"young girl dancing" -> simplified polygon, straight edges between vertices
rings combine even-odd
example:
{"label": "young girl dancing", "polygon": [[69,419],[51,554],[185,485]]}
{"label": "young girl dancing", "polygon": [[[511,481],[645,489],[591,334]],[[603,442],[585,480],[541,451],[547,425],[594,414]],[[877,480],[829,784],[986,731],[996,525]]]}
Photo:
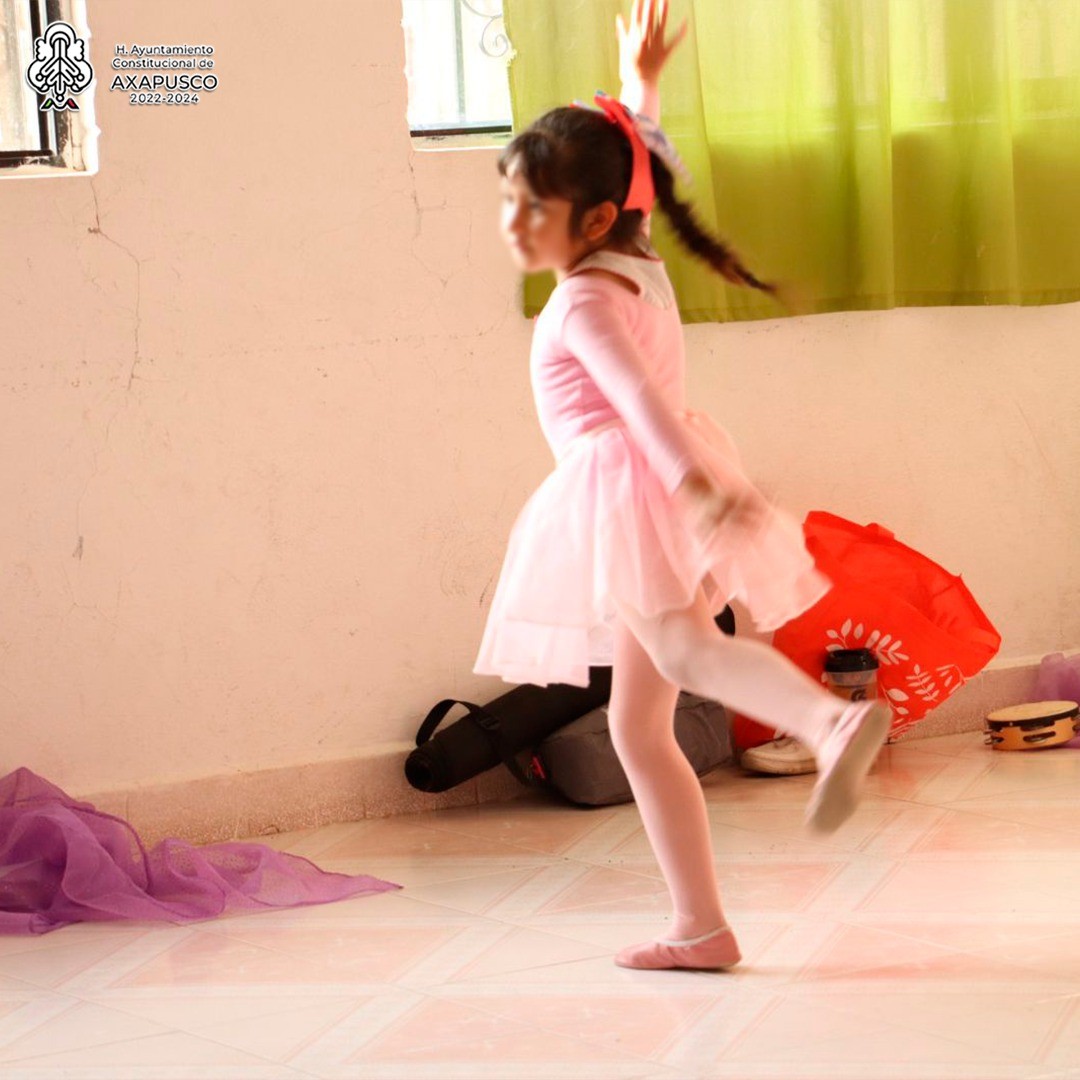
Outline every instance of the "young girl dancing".
{"label": "young girl dancing", "polygon": [[621,949],[614,963],[634,968],[726,968],[742,958],[720,903],[704,795],[695,772],[674,738],[674,710],[682,688],[796,735],[816,756],[819,774],[805,814],[810,828],[830,833],[854,811],[863,780],[889,730],[890,709],[878,701],[846,704],[765,643],[725,637],[713,619],[731,598],[739,598],[760,631],[773,630],[816,603],[831,587],[806,550],[798,523],[767,500],[746,476],[731,438],[708,414],[685,408],[683,338],[675,296],[662,262],[649,243],[649,213],[655,199],[687,248],[731,282],[776,293],[777,287],[757,280],[729,248],[701,228],[687,205],[676,199],[672,169],[680,166],[659,127],[659,73],[687,27],[665,43],[667,0],[634,0],[629,27],[618,17],[622,102],[597,94],[598,106],[553,108],[511,141],[500,157],[503,235],[519,268],[554,270],[557,284],[535,325],[529,368],[539,422],[558,464],[530,497],[514,523],[473,672],[519,683],[589,685],[589,665],[612,665],[609,730],[673,902],[671,935]]}

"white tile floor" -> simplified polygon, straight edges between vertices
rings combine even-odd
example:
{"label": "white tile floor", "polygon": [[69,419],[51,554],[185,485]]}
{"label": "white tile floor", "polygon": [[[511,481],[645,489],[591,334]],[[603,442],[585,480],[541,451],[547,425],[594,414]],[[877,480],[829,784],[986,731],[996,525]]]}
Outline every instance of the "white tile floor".
{"label": "white tile floor", "polygon": [[1069,747],[1022,754],[990,751],[974,733],[900,744],[883,750],[858,815],[827,840],[804,833],[800,817],[813,777],[752,778],[731,767],[705,778],[723,897],[746,959],[731,972],[633,971],[612,964],[615,949],[665,930],[669,901],[633,805],[588,811],[535,799],[333,826],[274,838],[273,843],[336,870],[370,873],[404,885],[404,889],[316,907],[221,919],[194,925],[75,925],[38,938],[0,937],[0,1078],[307,1078],[649,1080],[717,1077],[744,1080],[1001,1080],[1080,1077],[1080,752]]}

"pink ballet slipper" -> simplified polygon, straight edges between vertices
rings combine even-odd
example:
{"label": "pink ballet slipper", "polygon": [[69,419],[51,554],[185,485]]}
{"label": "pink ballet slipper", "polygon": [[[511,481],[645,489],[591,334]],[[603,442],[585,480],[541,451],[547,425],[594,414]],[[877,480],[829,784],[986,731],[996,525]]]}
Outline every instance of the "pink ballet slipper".
{"label": "pink ballet slipper", "polygon": [[707,934],[680,942],[668,939],[661,939],[629,946],[617,953],[614,960],[616,965],[629,968],[650,969],[686,968],[697,969],[720,969],[732,966],[741,960],[741,954],[730,927],[725,925]]}
{"label": "pink ballet slipper", "polygon": [[813,830],[823,833],[832,833],[856,810],[862,783],[890,729],[892,716],[891,709],[884,701],[858,702],[846,708],[827,736],[817,755],[819,777],[808,803],[805,820]]}

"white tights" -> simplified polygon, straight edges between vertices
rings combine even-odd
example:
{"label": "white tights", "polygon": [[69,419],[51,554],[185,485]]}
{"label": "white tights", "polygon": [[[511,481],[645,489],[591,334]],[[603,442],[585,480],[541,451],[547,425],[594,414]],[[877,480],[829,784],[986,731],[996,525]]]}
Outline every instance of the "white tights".
{"label": "white tights", "polygon": [[720,702],[729,708],[792,734],[815,752],[846,703],[817,683],[776,650],[760,642],[728,637],[718,628],[700,588],[691,607],[647,619],[627,604],[616,602],[619,617],[614,624],[614,658],[608,714],[612,743],[627,775],[646,832],[672,897],[675,919],[666,936],[677,940],[698,936],[725,923],[717,885],[705,799],[698,777],[674,737],[674,711],[680,689]]}

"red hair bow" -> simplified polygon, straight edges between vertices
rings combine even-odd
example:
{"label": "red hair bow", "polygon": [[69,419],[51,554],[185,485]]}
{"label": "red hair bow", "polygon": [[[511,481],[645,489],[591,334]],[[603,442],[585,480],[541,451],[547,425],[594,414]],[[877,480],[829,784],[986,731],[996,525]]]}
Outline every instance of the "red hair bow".
{"label": "red hair bow", "polygon": [[[625,210],[638,209],[647,214],[652,210],[655,194],[651,170],[649,150],[641,136],[634,115],[623,103],[598,90],[593,99],[610,121],[618,126],[628,138],[632,152],[632,174],[627,196],[621,208]],[[573,105],[581,107],[576,100]]]}

